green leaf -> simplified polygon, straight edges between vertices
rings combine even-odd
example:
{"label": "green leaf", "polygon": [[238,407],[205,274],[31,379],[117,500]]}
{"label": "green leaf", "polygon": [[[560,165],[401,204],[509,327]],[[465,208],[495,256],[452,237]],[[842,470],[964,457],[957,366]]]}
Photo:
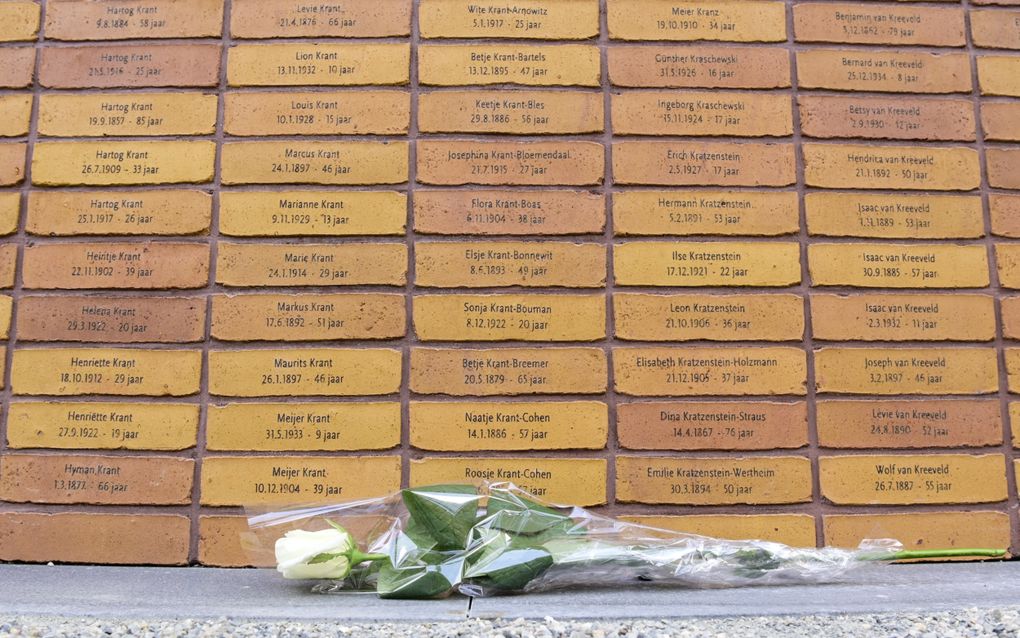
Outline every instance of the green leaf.
{"label": "green leaf", "polygon": [[739,575],[749,578],[757,578],[763,576],[769,571],[775,570],[782,565],[782,561],[771,552],[764,549],[757,548],[753,549],[742,549],[735,554],[735,558],[740,567],[735,570]]}
{"label": "green leaf", "polygon": [[504,551],[495,551],[469,567],[466,571],[465,578],[478,585],[500,591],[520,591],[529,583],[547,570],[554,563],[550,552],[536,548],[508,549]]}
{"label": "green leaf", "polygon": [[[437,485],[402,490],[402,499],[409,512],[408,536],[418,544],[426,537],[435,541],[435,547],[440,550],[465,549],[470,532],[476,521],[479,498],[475,487],[467,485]],[[416,537],[411,537],[410,530],[414,531]]]}
{"label": "green leaf", "polygon": [[513,491],[504,489],[493,489],[490,494],[485,514],[493,527],[514,534],[537,534],[541,532],[555,530],[557,535],[566,533],[573,525],[572,519],[556,510],[526,498]]}

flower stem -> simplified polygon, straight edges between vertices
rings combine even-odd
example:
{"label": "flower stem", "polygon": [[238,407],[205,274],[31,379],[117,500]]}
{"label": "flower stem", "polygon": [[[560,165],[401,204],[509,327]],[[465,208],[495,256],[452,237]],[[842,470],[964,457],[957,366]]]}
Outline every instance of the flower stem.
{"label": "flower stem", "polygon": [[861,560],[877,560],[890,561],[916,559],[926,559],[960,557],[1000,557],[1005,555],[1008,550],[1002,549],[972,548],[956,549],[916,550],[906,550],[897,552],[890,555],[878,555],[862,557]]}
{"label": "flower stem", "polygon": [[376,561],[388,559],[387,554],[369,554],[363,553],[356,549],[353,549],[350,555],[350,559],[351,565],[356,565],[368,561],[374,562]]}

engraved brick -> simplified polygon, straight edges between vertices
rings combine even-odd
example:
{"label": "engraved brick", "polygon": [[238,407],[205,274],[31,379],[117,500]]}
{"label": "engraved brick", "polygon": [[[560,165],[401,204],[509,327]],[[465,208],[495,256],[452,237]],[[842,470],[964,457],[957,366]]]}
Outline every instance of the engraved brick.
{"label": "engraved brick", "polygon": [[323,503],[384,496],[400,488],[400,458],[395,456],[301,457],[274,456],[270,457],[227,457],[211,456],[205,458],[202,465],[201,488],[201,501],[204,506],[240,506],[282,504],[297,502],[308,503]]}
{"label": "engraved brick", "polygon": [[511,235],[534,234],[552,235],[561,234],[603,233],[606,215],[604,195],[588,192],[544,190],[540,191],[516,190],[512,191],[476,190],[417,190],[413,201],[415,230],[420,233],[437,234]]}
{"label": "engraved brick", "polygon": [[602,132],[604,127],[604,107],[602,94],[591,92],[528,91],[491,91],[435,91],[419,95],[419,130],[423,132],[458,132],[524,134],[565,134]]}
{"label": "engraved brick", "polygon": [[977,65],[978,81],[981,95],[999,95],[1015,97],[1020,97],[1020,57],[1000,56],[977,56]]}
{"label": "engraved brick", "polygon": [[[32,103],[32,95],[7,94],[9,95],[0,95],[0,137],[16,137],[28,135],[29,130]],[[0,7],[4,6],[0,2]]]}
{"label": "engraved brick", "polygon": [[315,37],[371,37],[406,36],[410,34],[411,0],[376,0],[372,2],[311,6],[315,13],[310,16],[304,11],[305,5],[286,3],[268,3],[261,0],[237,0],[232,2],[231,17],[231,34],[236,38]]}
{"label": "engraved brick", "polygon": [[411,348],[410,390],[420,394],[446,394],[454,396],[481,396],[535,394],[601,394],[607,390],[607,360],[605,351],[597,348],[555,348],[543,347],[475,350],[459,349]]}
{"label": "engraved brick", "polygon": [[688,295],[672,294],[666,295],[616,292],[613,296],[613,306],[617,339],[652,341],[688,341],[692,340],[733,341],[757,340],[768,341],[802,340],[804,333],[804,316],[803,299],[795,295]]}
{"label": "engraved brick", "polygon": [[857,348],[827,347],[815,351],[816,389],[820,392],[834,392],[850,394],[875,394],[879,395],[912,394],[934,395],[949,394],[988,394],[998,391],[998,370],[995,349],[950,347],[934,348],[883,348],[877,347]]}
{"label": "engraved brick", "polygon": [[1010,545],[1010,526],[1008,514],[1002,512],[982,511],[966,511],[852,515],[827,515],[823,517],[825,540],[826,545],[840,547],[855,548],[866,539],[895,538],[903,544],[905,549],[913,550],[980,547],[1005,548]]}
{"label": "engraved brick", "polygon": [[418,242],[415,247],[415,273],[417,285],[425,287],[491,287],[496,286],[555,287],[601,287],[605,284],[606,270],[606,251],[604,246],[597,244],[544,241],[540,242]]}
{"label": "engraved brick", "polygon": [[1009,413],[1009,421],[1013,435],[1013,447],[1019,449],[1020,449],[1020,403],[1016,402],[1010,402],[1008,407]]}
{"label": "engraved brick", "polygon": [[992,234],[1007,237],[1020,237],[1020,195],[1014,195],[991,193],[988,196]]}
{"label": "engraved brick", "polygon": [[386,142],[294,141],[240,142],[224,144],[222,150],[222,180],[224,184],[273,184],[282,183],[347,185],[354,184],[398,184],[408,181],[408,143],[399,141]]}
{"label": "engraved brick", "polygon": [[513,84],[537,86],[571,85],[598,87],[600,79],[600,56],[598,47],[587,45],[478,44],[439,45],[422,44],[418,49],[418,62],[419,82],[424,85],[454,86],[462,85]]}
{"label": "engraved brick", "polygon": [[40,96],[38,131],[43,136],[79,136],[94,137],[117,136],[207,135],[214,133],[218,100],[215,95],[187,93],[142,93],[58,94],[48,93]]}
{"label": "engraved brick", "polygon": [[217,283],[237,287],[258,286],[387,285],[402,285],[406,282],[407,260],[407,245],[394,243],[308,244],[239,244],[220,242],[217,258]]}
{"label": "engraved brick", "polygon": [[14,286],[18,253],[18,247],[12,243],[0,243],[0,287],[5,288],[10,288]]}
{"label": "engraved brick", "polygon": [[520,450],[525,451],[565,449],[603,449],[607,443],[608,421],[608,408],[605,403],[595,401],[498,403],[494,402],[423,402],[413,401],[410,405],[410,444],[418,449],[442,451]]}
{"label": "engraved brick", "polygon": [[26,148],[26,144],[22,143],[9,143],[0,142],[0,186],[7,186],[19,184],[24,180],[25,172]]}
{"label": "engraved brick", "polygon": [[731,402],[640,402],[636,403],[617,403],[617,429],[620,445],[625,448],[639,450],[755,450],[800,448],[808,445],[807,407],[805,403]]}
{"label": "engraved brick", "polygon": [[693,505],[734,504],[771,504],[809,502],[812,495],[811,464],[809,459],[800,456],[703,458],[618,456],[616,460],[616,493],[619,502],[658,503]]}
{"label": "engraved brick", "polygon": [[901,189],[932,190],[970,190],[980,187],[981,180],[978,154],[974,149],[953,147],[900,147],[805,143],[803,147],[806,185],[828,188]]}
{"label": "engraved brick", "polygon": [[21,41],[35,40],[37,36],[40,22],[40,5],[35,2],[21,1],[5,1],[0,4],[0,42]]}
{"label": "engraved brick", "polygon": [[995,338],[994,300],[991,296],[981,295],[856,294],[852,295],[816,294],[811,297],[812,330],[815,339],[837,340],[888,341],[989,341]]}
{"label": "engraved brick", "polygon": [[13,298],[6,295],[0,295],[0,339],[5,339],[9,338],[13,309]]}
{"label": "engraved brick", "polygon": [[151,242],[127,243],[105,242],[95,243],[42,244],[26,247],[22,277],[24,288],[83,289],[110,288],[139,289],[201,288],[208,284],[209,246],[203,243]]}
{"label": "engraved brick", "polygon": [[822,457],[818,460],[822,496],[829,501],[841,505],[864,504],[880,505],[903,504],[981,503],[1002,501],[1007,498],[1004,456],[1000,454],[974,455],[945,454],[941,455],[859,455]]}
{"label": "engraved brick", "polygon": [[789,52],[778,47],[716,47],[699,45],[695,50],[672,46],[609,47],[608,52],[609,79],[613,85],[626,87],[701,88],[785,88],[791,85]]}
{"label": "engraved brick", "polygon": [[21,197],[20,193],[14,192],[5,192],[0,194],[0,235],[9,235],[17,232],[20,214]]}
{"label": "engraved brick", "polygon": [[1000,243],[995,245],[995,250],[997,269],[1000,286],[1004,288],[1015,289],[1020,289],[1020,244],[1012,244]]}
{"label": "engraved brick", "polygon": [[917,245],[911,244],[854,243],[850,244],[815,244],[808,247],[809,270],[814,285],[850,285],[864,287],[910,288],[956,288],[989,286],[987,252],[984,246],[964,246],[940,244]]}
{"label": "engraved brick", "polygon": [[599,4],[597,0],[562,0],[555,2],[545,2],[541,0],[517,0],[513,6],[515,12],[511,15],[497,12],[494,6],[480,6],[467,0],[423,0],[419,5],[419,25],[422,38],[505,38],[575,40],[597,37],[599,33]]}
{"label": "engraved brick", "polygon": [[855,4],[803,3],[793,7],[795,39],[800,42],[826,42],[856,44],[956,46],[963,47],[966,43],[963,9],[957,7],[945,8]]}
{"label": "engraved brick", "polygon": [[289,191],[259,191],[245,192],[233,191],[220,193],[219,227],[221,234],[235,236],[289,236],[404,235],[407,216],[407,196],[403,193],[379,191]]}
{"label": "engraved brick", "polygon": [[402,337],[405,332],[405,299],[403,295],[368,293],[364,294],[312,294],[290,295],[268,294],[212,295],[212,316],[211,333],[214,338],[227,341],[265,340],[272,341],[305,341],[363,339],[385,339]]}
{"label": "engraved brick", "polygon": [[46,38],[57,40],[115,40],[145,38],[179,38],[220,37],[222,28],[224,4],[223,0],[158,0],[154,2],[146,0],[64,0],[47,4],[46,19]]}
{"label": "engraved brick", "polygon": [[137,297],[74,296],[62,294],[58,296],[22,296],[19,302],[18,325],[18,339],[24,341],[64,341],[125,343],[146,342],[179,343],[203,341],[207,301],[203,297]]}
{"label": "engraved brick", "polygon": [[169,235],[205,233],[209,230],[212,210],[212,197],[208,192],[188,190],[103,191],[59,191],[35,190],[30,192],[27,207],[26,232],[37,235]]}
{"label": "engraved brick", "polygon": [[387,394],[399,391],[402,365],[400,351],[391,349],[316,349],[225,351],[209,352],[209,393],[219,396],[246,397],[275,396],[362,396]]}
{"label": "engraved brick", "polygon": [[410,95],[404,91],[382,90],[375,91],[320,92],[310,93],[282,92],[232,92],[224,95],[225,113],[224,130],[231,135],[246,136],[275,135],[355,135],[368,134],[407,135],[410,119]]}
{"label": "engraved brick", "polygon": [[1002,297],[1000,303],[1001,303],[1003,326],[1003,336],[1007,338],[1016,339],[1020,338],[1020,297]]}
{"label": "engraved brick", "polygon": [[976,135],[973,103],[969,100],[932,98],[889,98],[799,95],[798,99],[803,135],[821,138],[854,138],[920,140],[973,141]]}
{"label": "engraved brick", "polygon": [[901,52],[815,49],[797,52],[797,69],[800,88],[907,93],[971,93],[972,85],[969,55],[962,53]]}
{"label": "engraved brick", "polygon": [[44,455],[21,453],[7,453],[0,469],[0,497],[9,502],[117,504],[176,505],[190,503],[194,463],[193,459],[151,456]]}
{"label": "engraved brick", "polygon": [[199,520],[198,560],[201,565],[223,567],[276,567],[275,556],[267,550],[263,556],[246,542],[251,536],[246,516],[219,516],[201,515]]}
{"label": "engraved brick", "polygon": [[656,0],[611,0],[607,3],[609,38],[623,40],[690,41],[705,40],[747,42],[785,42],[787,38],[785,4],[781,2],[700,1],[677,4],[664,3]]}
{"label": "engraved brick", "polygon": [[205,446],[210,450],[267,451],[325,451],[387,449],[400,445],[401,416],[399,403],[238,403],[209,407]]}
{"label": "engraved brick", "polygon": [[808,193],[805,197],[806,215],[809,235],[914,239],[919,238],[977,238],[985,235],[981,198],[977,196],[911,194],[825,193]]}
{"label": "engraved brick", "polygon": [[623,515],[620,519],[638,524],[716,538],[739,540],[758,539],[786,544],[793,547],[815,547],[815,524],[813,516],[802,514],[761,514],[759,515],[689,515],[679,516]]}
{"label": "engraved brick", "polygon": [[507,457],[497,458],[430,458],[410,461],[410,485],[415,486],[448,483],[470,483],[481,484],[485,482],[508,481],[538,497],[551,502],[581,506],[606,504],[607,467],[604,459],[571,458],[567,459],[539,458],[529,456],[522,458]]}
{"label": "engraved brick", "polygon": [[613,143],[613,171],[616,184],[691,185],[757,186],[786,186],[796,183],[796,163],[793,146],[789,144],[761,143],[642,141],[626,141]]}
{"label": "engraved brick", "polygon": [[324,43],[276,43],[272,44],[237,44],[228,51],[227,78],[229,86],[297,86],[308,85],[331,86],[367,85],[403,85],[409,82],[410,49],[408,44],[398,43],[344,44]]}
{"label": "engraved brick", "polygon": [[605,156],[603,144],[593,142],[570,141],[554,142],[509,142],[434,140],[422,140],[417,143],[417,181],[427,184],[448,185],[474,184],[495,185],[595,185],[603,182]]}
{"label": "engraved brick", "polygon": [[25,88],[31,84],[35,65],[35,49],[31,47],[16,47],[8,48],[0,48],[0,88]]}
{"label": "engraved brick", "polygon": [[657,92],[636,91],[612,94],[612,119],[614,134],[704,136],[787,136],[793,134],[793,126],[790,96],[778,94],[678,92]]}
{"label": "engraved brick", "polygon": [[1020,11],[990,10],[974,10],[969,13],[972,37],[975,46],[989,48],[1014,49],[1020,49]]}
{"label": "engraved brick", "polygon": [[134,141],[128,142],[91,141],[87,142],[40,142],[35,145],[32,161],[32,184],[48,186],[75,185],[121,185],[195,183],[210,182],[213,178],[216,144],[210,141]]}
{"label": "engraved brick", "polygon": [[202,352],[189,350],[155,350],[112,348],[51,348],[47,349],[19,349],[13,353],[11,386],[15,395],[69,395],[100,394],[134,396],[183,396],[198,393],[202,363]]}
{"label": "engraved brick", "polygon": [[219,45],[205,44],[182,44],[166,45],[147,44],[143,45],[104,45],[60,47],[46,47],[42,49],[38,83],[48,88],[180,87],[210,87],[218,85],[221,49]]}
{"label": "engraved brick", "polygon": [[920,400],[842,401],[820,401],[817,405],[817,424],[819,445],[832,448],[922,448],[945,447],[977,447],[1001,445],[1003,437],[999,403],[993,400]]}
{"label": "engraved brick", "polygon": [[182,450],[196,446],[200,406],[168,403],[44,402],[13,402],[9,408],[7,440],[10,448],[108,449],[147,450]]}
{"label": "engraved brick", "polygon": [[613,212],[614,232],[618,235],[778,235],[794,233],[799,230],[799,215],[798,198],[796,192],[704,191],[693,192],[681,191],[638,190],[617,192],[613,196]]}
{"label": "engraved brick", "polygon": [[797,347],[618,347],[613,349],[613,366],[615,378],[615,390],[620,393],[635,396],[677,396],[720,395],[735,396],[758,395],[806,395],[806,353]]}
{"label": "engraved brick", "polygon": [[1007,374],[1008,387],[1010,392],[1016,393],[1020,392],[1020,349],[1014,348],[1005,348],[1004,352],[1004,356]]}
{"label": "engraved brick", "polygon": [[615,282],[619,285],[690,286],[786,286],[800,283],[801,277],[799,245],[789,242],[699,242],[633,241],[613,246]]}
{"label": "engraved brick", "polygon": [[995,141],[1020,141],[1020,103],[1010,102],[997,102],[983,101],[981,107],[981,120],[985,139]]}
{"label": "engraved brick", "polygon": [[415,295],[413,303],[414,330],[421,341],[495,341],[506,340],[529,341],[590,341],[606,338],[606,295],[533,295],[515,294],[493,295],[443,295]]}
{"label": "engraved brick", "polygon": [[1020,148],[988,148],[986,152],[988,182],[990,186],[999,188],[1020,190]]}
{"label": "engraved brick", "polygon": [[33,562],[104,563],[150,565],[185,565],[188,561],[190,537],[190,519],[184,515],[110,514],[75,512],[45,513],[23,512],[0,512],[0,560]]}

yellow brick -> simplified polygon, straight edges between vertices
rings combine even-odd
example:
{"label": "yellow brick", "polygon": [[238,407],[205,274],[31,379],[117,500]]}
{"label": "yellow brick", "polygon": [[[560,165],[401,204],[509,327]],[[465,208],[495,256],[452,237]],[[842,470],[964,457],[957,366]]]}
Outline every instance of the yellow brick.
{"label": "yellow brick", "polygon": [[600,80],[600,57],[598,48],[590,45],[474,44],[442,45],[423,44],[418,48],[419,80],[424,85],[454,86],[458,85],[515,84],[539,86],[569,85],[598,87]]}
{"label": "yellow brick", "polygon": [[915,239],[920,238],[976,238],[984,236],[984,227],[981,198],[977,196],[838,193],[809,193],[805,197],[808,230],[812,235]]}
{"label": "yellow brick", "polygon": [[998,373],[995,350],[990,348],[850,348],[828,347],[815,351],[816,387],[819,392],[835,392],[853,394],[877,394],[881,395],[912,394],[938,395],[945,394],[986,394],[998,391]]}
{"label": "yellow brick", "polygon": [[977,547],[994,548],[1007,548],[1010,544],[1010,524],[1008,514],[1002,512],[982,511],[967,511],[963,512],[940,512],[844,515],[828,515],[823,518],[826,545],[840,547],[857,548],[863,540],[872,539],[893,538],[903,543],[905,549],[948,549]]}
{"label": "yellow brick", "polygon": [[406,182],[408,177],[408,142],[357,142],[303,141],[271,142],[240,142],[223,144],[222,153],[222,180],[224,184],[266,184],[287,183],[344,185],[355,184],[395,184]]}
{"label": "yellow brick", "polygon": [[12,388],[16,395],[76,395],[89,394],[169,396],[183,396],[198,393],[203,354],[196,350],[156,350],[109,348],[50,348],[46,349],[19,349],[14,352],[12,370]]}
{"label": "yellow brick", "polygon": [[229,86],[283,86],[306,85],[335,86],[362,85],[401,85],[409,83],[410,49],[408,44],[396,43],[353,44],[313,43],[275,43],[271,44],[240,44],[230,49],[228,54],[227,77]]}
{"label": "yellow brick", "polygon": [[27,147],[25,143],[4,143],[0,142],[0,186],[10,186],[19,184],[24,180],[25,172],[26,151]]}
{"label": "yellow brick", "polygon": [[40,97],[38,130],[41,135],[101,137],[110,136],[203,135],[212,134],[215,130],[218,98],[214,95],[189,93],[122,93],[76,94],[46,93]]}
{"label": "yellow brick", "polygon": [[955,454],[934,455],[856,455],[823,457],[819,459],[819,472],[822,496],[831,502],[842,505],[865,505],[965,503],[999,502],[1007,499],[1005,458],[1000,454],[973,455]]}
{"label": "yellow brick", "polygon": [[826,188],[907,189],[946,191],[951,190],[970,190],[980,187],[981,175],[977,151],[971,148],[880,146],[807,143],[803,145],[806,185]]}
{"label": "yellow brick", "polygon": [[977,67],[980,90],[982,95],[998,95],[1016,97],[1020,97],[1020,58],[1008,56],[977,56]]}
{"label": "yellow brick", "polygon": [[390,394],[399,391],[401,374],[401,354],[399,350],[383,349],[278,349],[274,350],[216,351],[209,353],[209,393],[220,396],[252,397],[265,396],[356,396]]}
{"label": "yellow brick", "polygon": [[0,193],[0,235],[9,235],[15,233],[18,227],[20,213],[21,197],[20,193],[14,192]]}
{"label": "yellow brick", "polygon": [[394,243],[306,244],[237,244],[220,242],[217,260],[217,283],[238,287],[271,285],[282,286],[360,285],[365,284],[388,285],[404,285],[407,268],[407,245]]}
{"label": "yellow brick", "polygon": [[540,287],[563,286],[592,288],[604,286],[606,248],[600,244],[544,241],[540,242],[420,242],[415,245],[416,282],[419,287],[477,287],[510,286]]}
{"label": "yellow brick", "polygon": [[509,482],[548,502],[581,506],[599,505],[606,503],[606,461],[602,459],[560,459],[528,457],[524,458],[505,457],[496,459],[488,458],[461,458],[429,458],[411,461],[410,484],[416,486],[446,483],[460,483]]}
{"label": "yellow brick", "polygon": [[212,209],[212,198],[209,193],[195,190],[96,191],[32,190],[29,195],[27,210],[26,232],[37,235],[168,235],[206,233],[210,228]]}
{"label": "yellow brick", "polygon": [[34,2],[11,0],[0,1],[0,42],[21,41],[35,40],[38,33],[40,22],[40,5]]}
{"label": "yellow brick", "polygon": [[606,337],[606,299],[604,295],[525,295],[519,294],[497,295],[444,295],[415,296],[413,306],[415,332],[422,341],[490,341],[509,340],[532,341],[592,341]]}
{"label": "yellow brick", "polygon": [[374,403],[351,402],[343,403],[238,403],[209,407],[206,440],[207,450],[263,451],[326,451],[384,449],[395,447],[400,443],[401,419],[399,403]]}
{"label": "yellow brick", "polygon": [[929,295],[867,294],[842,295],[814,294],[811,298],[812,328],[815,339],[838,340],[888,341],[937,341],[942,340],[965,341],[989,341],[995,337],[994,299],[984,295]]}
{"label": "yellow brick", "polygon": [[452,132],[526,134],[565,134],[602,132],[604,127],[604,105],[601,93],[546,90],[525,91],[521,89],[510,94],[497,90],[480,91],[435,91],[419,95],[419,130],[423,132]]}
{"label": "yellow brick", "polygon": [[[687,92],[660,92],[628,91],[612,95],[612,117],[614,134],[700,136],[732,136],[751,137],[770,136],[782,137],[793,134],[791,99],[788,95],[763,93],[759,94],[716,91],[710,94]],[[767,5],[771,3],[757,1],[754,5]],[[741,2],[723,4],[737,5]]]}
{"label": "yellow brick", "polygon": [[212,181],[216,143],[209,141],[139,141],[123,142],[96,141],[92,142],[40,142],[35,145],[32,163],[32,184],[48,186],[71,185],[115,185],[193,183]]}
{"label": "yellow brick", "polygon": [[232,92],[225,95],[225,131],[231,135],[246,136],[279,135],[357,135],[368,134],[407,135],[410,118],[410,95],[405,91],[377,91],[315,92]]}
{"label": "yellow brick", "polygon": [[923,245],[862,243],[846,244],[815,244],[808,247],[809,270],[814,285],[849,285],[865,287],[900,288],[949,288],[984,287],[989,284],[987,254],[984,246],[964,246],[937,244]]}
{"label": "yellow brick", "polygon": [[281,191],[265,192],[261,191],[243,192],[231,191],[221,193],[219,222],[221,234],[236,236],[296,236],[303,235],[326,236],[357,235],[404,235],[407,216],[407,196],[403,193],[379,191]]}
{"label": "yellow brick", "polygon": [[648,526],[709,537],[738,540],[755,539],[781,543],[795,547],[812,547],[816,546],[814,517],[803,514],[764,514],[760,515],[690,515],[678,516],[626,515],[618,517],[622,520]]}
{"label": "yellow brick", "polygon": [[613,196],[613,213],[614,233],[619,235],[781,235],[799,232],[799,210],[797,192],[706,191],[694,193],[678,193],[674,191],[641,190],[617,192]]}
{"label": "yellow brick", "polygon": [[517,0],[513,6],[518,13],[508,16],[493,11],[494,7],[482,7],[468,0],[422,0],[418,6],[421,38],[522,38],[567,40],[593,38],[599,35],[599,0],[559,0],[555,2],[547,2],[540,0]]}
{"label": "yellow brick", "polygon": [[617,285],[638,285],[679,287],[702,286],[786,286],[799,283],[801,279],[799,244],[788,242],[717,242],[709,243],[650,241],[646,242],[631,242],[614,245],[614,272]]}
{"label": "yellow brick", "polygon": [[804,303],[801,297],[794,295],[658,295],[616,292],[613,297],[616,336],[620,339],[656,341],[687,341],[691,340],[736,341],[754,340],[771,341],[801,340],[804,332]]}
{"label": "yellow brick", "polygon": [[674,4],[657,0],[608,0],[608,25],[610,38],[625,40],[653,40],[682,41],[715,40],[739,42],[785,42],[787,38],[786,29],[786,7],[784,2],[697,1]]}
{"label": "yellow brick", "polygon": [[270,294],[216,295],[212,296],[212,337],[227,341],[267,340],[272,341],[310,341],[356,339],[386,339],[402,337],[405,333],[405,296],[393,294],[366,293],[362,294]]}
{"label": "yellow brick", "polygon": [[8,443],[11,448],[108,449],[153,450],[182,450],[196,446],[199,419],[199,405],[161,403],[155,404],[89,402],[85,403],[56,402],[13,402],[8,417]]}
{"label": "yellow brick", "polygon": [[[32,95],[7,94],[9,95],[0,95],[0,137],[15,137],[27,135],[29,130],[32,101]],[[0,2],[0,11],[5,3]]]}

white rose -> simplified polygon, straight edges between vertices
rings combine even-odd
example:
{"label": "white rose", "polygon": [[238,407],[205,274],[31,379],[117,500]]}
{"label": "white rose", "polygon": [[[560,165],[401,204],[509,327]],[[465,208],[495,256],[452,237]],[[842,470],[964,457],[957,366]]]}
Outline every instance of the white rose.
{"label": "white rose", "polygon": [[[275,546],[277,569],[286,579],[341,579],[346,577],[351,569],[351,552],[356,549],[354,541],[348,533],[335,529],[327,529],[313,532],[297,530],[287,532],[284,537],[277,540]],[[309,563],[312,559],[323,554],[339,554],[323,562]]]}

